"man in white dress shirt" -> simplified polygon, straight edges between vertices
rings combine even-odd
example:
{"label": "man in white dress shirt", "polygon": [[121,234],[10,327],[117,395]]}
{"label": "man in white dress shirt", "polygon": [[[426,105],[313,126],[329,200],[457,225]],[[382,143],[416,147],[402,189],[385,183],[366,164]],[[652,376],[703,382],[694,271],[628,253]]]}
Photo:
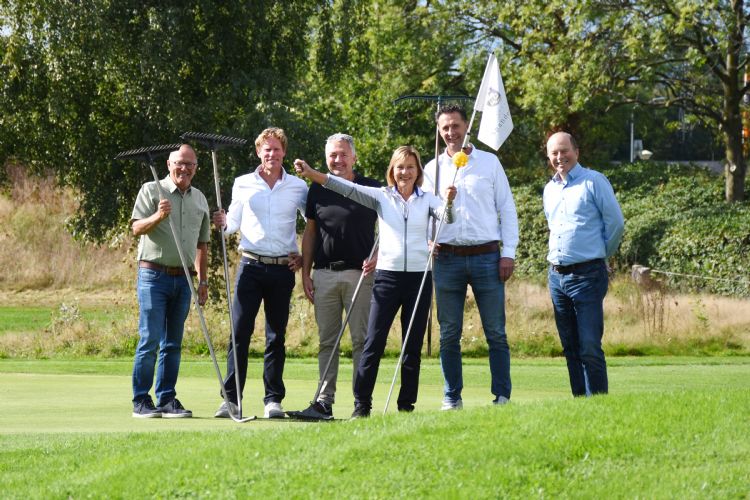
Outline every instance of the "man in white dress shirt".
{"label": "man in white dress shirt", "polygon": [[[285,335],[288,319],[291,294],[295,283],[294,272],[302,265],[296,242],[296,213],[304,214],[308,186],[304,181],[285,172],[282,163],[286,153],[287,137],[281,128],[266,128],[255,141],[256,152],[262,163],[253,172],[237,177],[233,186],[231,203],[226,214],[222,211],[215,212],[213,221],[216,226],[225,228],[225,234],[231,234],[239,230],[241,234],[240,247],[241,257],[232,306],[238,366],[234,367],[234,357],[230,347],[227,363],[227,372],[224,384],[229,401],[236,401],[238,389],[241,399],[246,379],[249,343],[257,314],[263,301],[266,321],[263,380],[265,389],[264,414],[265,418],[285,418],[281,404],[286,392],[282,377],[285,360]],[[215,416],[228,418],[230,409],[223,402]],[[239,374],[240,388],[235,387],[235,369]]]}
{"label": "man in white dress shirt", "polygon": [[504,283],[511,277],[514,267],[515,250],[518,243],[518,225],[516,209],[507,178],[497,156],[477,149],[472,144],[463,150],[468,156],[468,164],[457,172],[452,160],[453,155],[460,151],[469,128],[465,109],[455,105],[446,105],[436,113],[439,132],[447,148],[439,157],[439,171],[434,159],[425,166],[424,190],[432,191],[437,181],[439,190],[453,183],[459,192],[454,201],[454,224],[443,226],[437,239],[438,245],[433,268],[440,333],[440,355],[445,384],[442,410],[455,410],[463,407],[461,393],[463,388],[461,346],[464,306],[468,284],[471,285],[488,345],[493,403],[503,404],[509,401],[511,391],[510,368],[510,354],[505,330]]}

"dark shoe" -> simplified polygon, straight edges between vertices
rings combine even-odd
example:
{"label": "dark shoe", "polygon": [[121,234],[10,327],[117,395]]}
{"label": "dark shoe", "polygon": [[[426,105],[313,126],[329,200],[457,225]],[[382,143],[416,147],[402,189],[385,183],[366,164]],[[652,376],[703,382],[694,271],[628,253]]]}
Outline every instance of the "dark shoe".
{"label": "dark shoe", "polygon": [[162,412],[155,407],[151,398],[148,394],[146,397],[139,401],[134,403],[134,408],[132,414],[133,417],[138,418],[162,418]]}
{"label": "dark shoe", "polygon": [[398,412],[404,412],[408,413],[413,412],[415,408],[414,405],[410,404],[408,405],[399,405],[398,408]]}
{"label": "dark shoe", "polygon": [[214,418],[230,418],[230,410],[233,415],[238,416],[239,414],[239,409],[237,405],[231,402],[228,407],[226,402],[222,402],[218,409],[215,413]]}
{"label": "dark shoe", "polygon": [[332,407],[320,401],[312,402],[309,407],[304,410],[296,412],[288,412],[290,417],[306,420],[331,420],[334,418],[332,412]]}
{"label": "dark shoe", "polygon": [[362,406],[356,406],[351,416],[351,420],[370,417],[371,409],[370,407]]}
{"label": "dark shoe", "polygon": [[186,410],[182,405],[179,400],[176,398],[165,404],[158,407],[156,410],[162,412],[162,418],[188,418],[192,417],[192,413],[190,410]]}

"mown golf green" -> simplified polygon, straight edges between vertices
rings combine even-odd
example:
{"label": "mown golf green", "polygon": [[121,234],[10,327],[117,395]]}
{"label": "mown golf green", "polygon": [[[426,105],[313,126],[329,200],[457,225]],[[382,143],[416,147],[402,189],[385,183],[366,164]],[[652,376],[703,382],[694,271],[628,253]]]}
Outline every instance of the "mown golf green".
{"label": "mown golf green", "polygon": [[[736,498],[749,496],[750,444],[750,358],[618,358],[610,361],[611,395],[579,400],[569,397],[564,360],[513,360],[513,403],[503,407],[491,407],[486,359],[465,361],[465,411],[448,413],[438,411],[441,395],[440,365],[434,360],[425,360],[417,412],[397,415],[392,406],[387,417],[380,416],[394,367],[393,359],[384,361],[375,395],[375,415],[368,420],[345,421],[353,405],[348,383],[352,371],[343,363],[335,414],[341,421],[330,423],[273,422],[261,419],[243,424],[211,417],[219,403],[218,384],[209,361],[185,361],[178,386],[179,397],[194,413],[194,419],[133,419],[130,415],[130,360],[0,360],[0,479],[3,498],[154,497],[366,497],[371,498],[416,497],[466,498],[493,497],[675,498],[680,497]],[[285,376],[288,392],[285,409],[302,409],[314,392],[317,372],[314,360],[289,360]],[[260,360],[251,360],[245,414],[261,414]]]}

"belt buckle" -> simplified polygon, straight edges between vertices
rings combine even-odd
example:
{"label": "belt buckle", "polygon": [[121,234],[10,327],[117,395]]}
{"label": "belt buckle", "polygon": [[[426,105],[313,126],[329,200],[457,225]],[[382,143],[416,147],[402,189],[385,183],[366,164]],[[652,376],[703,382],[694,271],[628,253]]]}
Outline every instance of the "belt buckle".
{"label": "belt buckle", "polygon": [[345,269],[346,265],[345,261],[337,261],[333,262],[330,262],[328,268],[333,271],[340,271]]}
{"label": "belt buckle", "polygon": [[567,274],[571,272],[572,270],[573,265],[555,265],[554,264],[553,269],[560,274]]}

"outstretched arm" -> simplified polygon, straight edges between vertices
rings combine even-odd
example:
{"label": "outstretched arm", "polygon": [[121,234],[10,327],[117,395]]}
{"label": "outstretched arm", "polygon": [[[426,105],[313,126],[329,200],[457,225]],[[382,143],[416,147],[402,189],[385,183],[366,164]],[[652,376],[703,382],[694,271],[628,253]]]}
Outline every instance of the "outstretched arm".
{"label": "outstretched arm", "polygon": [[318,171],[313,169],[303,160],[298,159],[294,159],[294,166],[295,170],[299,176],[307,178],[319,184],[324,185],[328,182],[328,176]]}

